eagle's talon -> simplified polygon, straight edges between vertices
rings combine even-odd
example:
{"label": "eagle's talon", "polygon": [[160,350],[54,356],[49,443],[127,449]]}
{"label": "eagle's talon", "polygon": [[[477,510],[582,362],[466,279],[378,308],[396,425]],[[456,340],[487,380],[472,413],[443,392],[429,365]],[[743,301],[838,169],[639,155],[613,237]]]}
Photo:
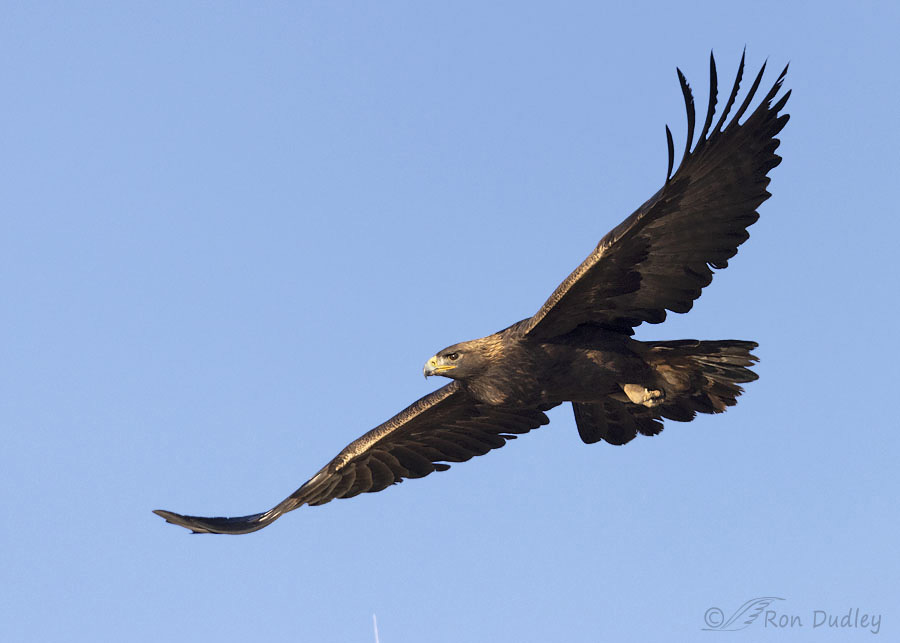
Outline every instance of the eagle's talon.
{"label": "eagle's talon", "polygon": [[655,407],[663,403],[666,396],[664,390],[650,390],[639,384],[626,384],[621,387],[631,402],[651,408]]}

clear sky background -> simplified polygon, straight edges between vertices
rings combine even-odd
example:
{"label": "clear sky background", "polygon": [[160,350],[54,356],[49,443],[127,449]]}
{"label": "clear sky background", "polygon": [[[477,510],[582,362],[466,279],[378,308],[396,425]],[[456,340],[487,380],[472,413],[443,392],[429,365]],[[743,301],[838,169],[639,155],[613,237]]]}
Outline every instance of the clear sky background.
{"label": "clear sky background", "polygon": [[[640,3],[614,9],[611,3],[4,3],[0,22],[1,190],[0,495],[0,639],[7,641],[195,640],[374,641],[373,614],[383,643],[426,641],[871,640],[868,631],[812,629],[814,610],[882,614],[879,641],[900,637],[898,478],[897,207],[900,12],[895,3]],[[729,84],[745,44],[750,74],[768,57],[766,88],[789,60],[790,121],[760,220],[728,270],[718,274],[690,314],[639,331],[639,339],[752,339],[760,342],[760,376],[734,409],[619,447],[579,441],[569,405],[550,412],[552,424],[484,457],[376,494],[295,511],[261,532],[241,537],[192,536],[151,514],[155,507],[202,515],[242,515],[267,509],[290,493],[351,440],[443,383],[421,378],[423,360],[448,344],[490,333],[532,313],[605,233],[660,187],[666,167],[665,122],[683,145],[684,113],[674,67],[682,67],[705,106],[709,50],[717,53],[722,84]],[[769,595],[804,624],[785,634],[759,621],[737,634],[701,631],[709,607],[731,613],[747,600]]]}

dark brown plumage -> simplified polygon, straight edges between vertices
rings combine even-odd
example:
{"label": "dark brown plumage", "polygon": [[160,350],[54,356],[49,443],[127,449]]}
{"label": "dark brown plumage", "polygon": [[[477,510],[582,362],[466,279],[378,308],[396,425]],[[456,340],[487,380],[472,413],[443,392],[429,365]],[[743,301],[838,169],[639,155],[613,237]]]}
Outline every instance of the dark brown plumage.
{"label": "dark brown plumage", "polygon": [[421,399],[391,419],[356,440],[288,498],[267,512],[236,518],[202,518],[157,510],[166,521],[200,532],[240,534],[260,529],[292,509],[381,490],[406,478],[419,478],[503,446],[507,441],[549,422],[544,412],[564,402],[572,402],[580,437],[587,443],[625,444],[638,434],[655,435],[663,429],[663,419],[688,422],[698,413],[718,413],[735,404],[744,383],[754,380],[752,342],[734,340],[643,342],[631,338],[636,325],[663,322],[668,311],[686,313],[712,279],[713,269],[725,268],[758,216],[756,209],[767,198],[768,172],[779,164],[777,136],[790,117],[780,114],[790,95],[789,91],[773,104],[786,74],[786,67],[757,108],[741,123],[762,80],[765,64],[732,119],[724,126],[738,95],[744,67],[743,56],[733,88],[716,125],[717,78],[715,60],[710,56],[710,101],[702,130],[693,148],[695,117],[693,97],[684,75],[677,70],[687,109],[688,135],[681,162],[673,175],[674,145],[668,128],[669,167],[664,187],[602,239],[596,248],[554,292],[535,315],[490,336],[450,346],[426,362],[425,375],[442,375],[455,380]]}

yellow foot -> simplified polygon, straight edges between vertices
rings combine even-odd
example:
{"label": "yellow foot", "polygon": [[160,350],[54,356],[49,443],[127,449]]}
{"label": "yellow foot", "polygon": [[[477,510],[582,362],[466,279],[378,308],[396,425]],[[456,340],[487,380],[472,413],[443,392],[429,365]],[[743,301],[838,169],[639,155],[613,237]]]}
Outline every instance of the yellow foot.
{"label": "yellow foot", "polygon": [[665,399],[665,392],[661,390],[650,390],[641,385],[635,384],[626,384],[621,387],[631,402],[651,408],[660,405]]}

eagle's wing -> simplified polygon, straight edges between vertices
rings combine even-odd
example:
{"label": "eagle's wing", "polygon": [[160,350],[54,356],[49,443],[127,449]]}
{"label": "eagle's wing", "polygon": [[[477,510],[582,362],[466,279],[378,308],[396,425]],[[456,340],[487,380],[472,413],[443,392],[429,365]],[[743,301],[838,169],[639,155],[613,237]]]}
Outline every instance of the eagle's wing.
{"label": "eagle's wing", "polygon": [[674,152],[670,130],[666,128],[669,156],[669,168],[665,185],[635,212],[604,237],[589,257],[558,287],[534,317],[524,323],[522,333],[536,339],[549,339],[566,333],[585,323],[626,332],[643,322],[662,323],[668,311],[686,313],[712,279],[712,268],[722,269],[749,235],[746,229],[758,219],[757,208],[767,198],[768,172],[782,160],[775,152],[780,142],[775,138],[788,121],[789,115],[779,115],[790,95],[790,90],[772,105],[787,72],[787,66],[758,107],[740,124],[760,83],[766,65],[759,72],[749,92],[727,127],[721,129],[738,93],[745,62],[742,57],[735,84],[716,126],[711,128],[716,105],[717,83],[715,60],[710,56],[710,102],[701,134],[692,150],[695,120],[693,97],[684,75],[677,70],[687,109],[687,142],[678,170],[672,175]]}
{"label": "eagle's wing", "polygon": [[364,492],[377,492],[404,479],[423,477],[435,471],[443,471],[449,468],[448,462],[462,462],[502,446],[509,440],[547,423],[548,419],[542,410],[505,408],[482,404],[470,396],[459,383],[454,381],[419,400],[392,418],[351,443],[300,488],[268,512],[236,518],[186,516],[163,510],[154,511],[169,522],[188,528],[197,533],[218,533],[237,534],[248,533],[263,528],[283,514],[304,505],[321,505],[337,498],[349,498]]}

